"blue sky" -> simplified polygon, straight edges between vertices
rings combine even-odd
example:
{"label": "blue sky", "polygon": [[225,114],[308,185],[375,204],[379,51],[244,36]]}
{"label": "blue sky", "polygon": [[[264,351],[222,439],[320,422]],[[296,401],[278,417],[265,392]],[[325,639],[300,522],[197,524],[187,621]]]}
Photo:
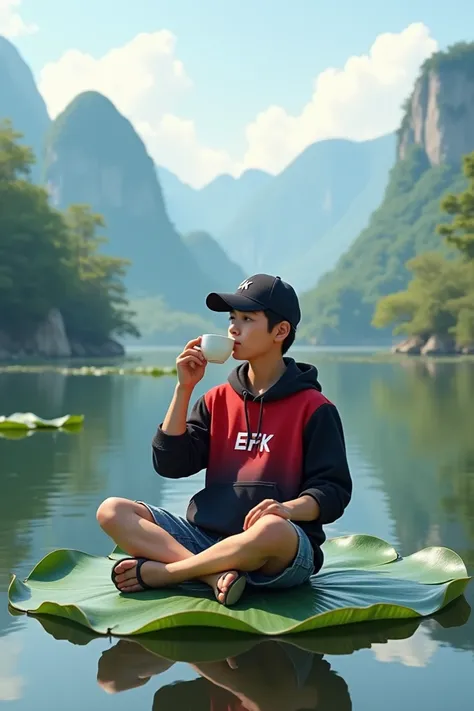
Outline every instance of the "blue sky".
{"label": "blue sky", "polygon": [[[58,63],[68,50],[75,49],[98,60],[113,49],[125,46],[140,34],[168,30],[174,37],[174,57],[181,62],[190,84],[187,89],[173,92],[169,108],[163,98],[153,100],[156,114],[167,113],[191,124],[199,144],[214,152],[201,155],[200,164],[213,165],[242,162],[248,144],[247,127],[272,106],[279,107],[289,116],[299,116],[311,99],[316,77],[330,67],[343,69],[349,57],[367,55],[377,37],[383,33],[400,34],[414,23],[422,24],[441,49],[457,41],[474,39],[467,31],[474,26],[474,3],[470,0],[454,0],[449,4],[426,0],[401,0],[397,3],[382,3],[378,0],[323,2],[314,0],[163,0],[47,0],[10,0],[13,11],[18,13],[26,24],[35,24],[39,30],[34,33],[11,37],[41,83],[41,70],[50,63]],[[129,101],[121,105],[120,110],[125,106],[135,124],[141,123],[144,136],[148,135],[158,153],[163,143],[164,127],[152,127],[151,112],[138,116]],[[270,170],[272,161],[262,155],[250,160]],[[171,121],[166,135],[191,128]],[[184,157],[175,160],[185,178]],[[163,162],[172,167],[173,161],[164,149]],[[268,153],[279,150],[278,141],[265,149]],[[272,170],[281,168],[276,159]],[[292,153],[288,148],[282,162]],[[410,76],[406,81],[410,86],[414,78]],[[336,133],[347,129],[338,126]]]}

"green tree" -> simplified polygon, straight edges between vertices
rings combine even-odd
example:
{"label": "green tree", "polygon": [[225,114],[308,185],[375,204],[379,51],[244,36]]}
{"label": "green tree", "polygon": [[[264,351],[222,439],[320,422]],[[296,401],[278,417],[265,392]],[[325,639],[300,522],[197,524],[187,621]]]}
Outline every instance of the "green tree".
{"label": "green tree", "polygon": [[21,134],[16,133],[8,121],[0,124],[0,323],[13,335],[20,337],[29,331],[33,325],[45,317],[50,308],[58,305],[69,287],[69,270],[67,266],[69,249],[67,229],[61,214],[49,207],[47,191],[30,183],[28,179],[34,159],[32,152],[18,143]]}
{"label": "green tree", "polygon": [[465,270],[459,262],[446,260],[441,254],[433,252],[418,256],[408,261],[406,266],[414,276],[407,289],[387,296],[378,302],[373,319],[373,325],[382,328],[394,323],[398,323],[393,332],[428,337],[434,333],[441,336],[447,336],[451,334],[456,325],[456,317],[452,304],[458,299],[464,297],[467,286]]}
{"label": "green tree", "polygon": [[439,225],[437,229],[438,233],[446,238],[446,241],[457,249],[466,260],[474,260],[474,153],[464,156],[463,163],[463,172],[465,176],[469,181],[468,188],[464,191],[457,195],[453,194],[448,194],[444,199],[441,204],[442,209],[454,218],[451,223]]}
{"label": "green tree", "polygon": [[54,306],[62,312],[68,334],[71,338],[88,343],[101,343],[113,334],[140,334],[131,319],[133,315],[128,309],[122,278],[127,264],[125,260],[100,254],[99,249],[104,239],[97,236],[96,230],[104,225],[102,218],[83,205],[71,206],[65,214],[51,207],[47,191],[29,182],[30,171],[35,159],[30,149],[20,144],[21,134],[15,132],[10,122],[0,123],[0,324],[10,335],[21,340],[29,335]]}
{"label": "green tree", "polygon": [[17,141],[21,138],[22,134],[14,131],[12,124],[7,118],[0,123],[0,181],[12,181],[21,176],[25,177],[29,177],[31,169],[35,162],[35,158],[33,153],[29,147],[20,145]]}
{"label": "green tree", "polygon": [[70,249],[70,266],[74,276],[74,287],[62,308],[68,331],[73,338],[91,343],[100,343],[104,338],[104,334],[115,333],[119,335],[129,334],[137,337],[141,334],[131,320],[134,313],[127,308],[126,291],[122,280],[128,261],[123,259],[99,254],[100,245],[107,240],[96,234],[98,228],[104,227],[103,217],[92,212],[88,205],[71,205],[65,213],[65,219],[68,229]]}

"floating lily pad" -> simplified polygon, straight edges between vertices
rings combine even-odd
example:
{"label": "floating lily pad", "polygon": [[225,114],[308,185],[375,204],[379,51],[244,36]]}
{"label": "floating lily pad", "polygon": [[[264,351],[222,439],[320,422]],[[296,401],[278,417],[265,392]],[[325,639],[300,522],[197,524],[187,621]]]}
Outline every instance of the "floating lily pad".
{"label": "floating lily pad", "polygon": [[[204,636],[202,628],[196,627],[177,627],[152,633],[120,638],[119,644],[126,641],[130,644],[134,643],[131,658],[136,661],[136,649],[141,647],[152,653],[171,661],[188,662],[218,661],[237,656],[269,637],[247,633],[236,633],[227,629],[207,628]],[[413,636],[425,618],[418,617],[409,619],[397,619],[317,629],[301,634],[285,635],[284,640],[302,650],[316,654],[347,655],[361,649],[369,649],[374,644],[384,644],[391,640],[404,640]],[[74,645],[85,646],[100,636],[89,628],[58,616],[37,614],[35,618],[47,633],[57,640],[66,641]],[[463,595],[433,617],[438,626],[445,629],[463,626],[469,619],[472,610]],[[26,614],[9,606],[10,615],[19,616]],[[271,637],[281,642],[283,638]]]}
{"label": "floating lily pad", "polygon": [[118,592],[110,578],[113,560],[120,556],[116,551],[108,557],[98,557],[74,550],[56,550],[44,556],[23,583],[14,575],[9,588],[9,602],[14,608],[24,612],[59,616],[76,622],[97,633],[127,636],[179,627],[202,626],[273,636],[373,620],[391,620],[432,615],[462,595],[470,579],[462,559],[448,548],[428,548],[403,561],[389,544],[373,536],[353,535],[328,540],[324,546],[326,561],[321,571],[307,584],[291,590],[275,591],[248,588],[238,605],[228,608],[218,603],[207,586],[196,583],[138,593],[124,594]]}
{"label": "floating lily pad", "polygon": [[81,426],[84,420],[84,415],[67,415],[53,419],[44,419],[30,412],[22,413],[17,412],[9,416],[0,416],[0,430],[11,431],[19,431],[41,429],[75,428]]}

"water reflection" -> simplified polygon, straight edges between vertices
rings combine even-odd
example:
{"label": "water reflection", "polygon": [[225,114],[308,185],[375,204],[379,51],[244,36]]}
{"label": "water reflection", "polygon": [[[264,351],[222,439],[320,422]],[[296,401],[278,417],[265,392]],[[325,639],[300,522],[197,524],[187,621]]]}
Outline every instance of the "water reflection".
{"label": "water reflection", "polygon": [[195,663],[190,666],[199,674],[199,678],[163,686],[155,693],[152,707],[153,711],[170,711],[177,708],[191,711],[218,709],[246,709],[250,711],[296,711],[300,709],[308,709],[348,711],[352,706],[349,690],[345,680],[332,670],[330,663],[321,656],[281,642],[265,641],[240,655],[220,661]]}
{"label": "water reflection", "polygon": [[[94,390],[82,387],[79,378],[67,378],[59,374],[44,373],[37,375],[13,375],[0,379],[0,397],[1,409],[9,412],[9,405],[14,402],[16,411],[31,411],[47,418],[69,413],[86,413],[86,425],[76,432],[42,431],[22,440],[0,439],[0,452],[2,495],[0,499],[0,590],[5,591],[9,581],[10,572],[21,570],[24,562],[36,562],[49,549],[62,546],[55,534],[52,522],[57,510],[80,508],[83,500],[104,488],[106,480],[104,470],[100,467],[97,454],[105,446],[112,428],[119,438],[122,434],[121,417],[123,383],[120,379],[102,378],[94,381]],[[0,613],[0,636],[10,625],[4,604]]]}
{"label": "water reflection", "polygon": [[24,680],[18,670],[20,655],[22,651],[22,646],[19,639],[4,637],[0,639],[0,701],[16,701],[21,698],[24,684]]}
{"label": "water reflection", "polygon": [[[424,547],[441,545],[451,548],[462,556],[470,574],[474,574],[474,439],[473,435],[474,409],[474,364],[469,362],[441,363],[411,359],[402,364],[384,363],[376,364],[350,363],[331,371],[337,379],[331,384],[342,407],[346,429],[358,441],[360,448],[371,463],[373,479],[384,494],[390,517],[394,524],[398,548],[404,556]],[[431,632],[435,637],[460,648],[474,650],[474,619],[465,626],[448,634],[437,631]],[[467,590],[468,601],[474,602],[472,583]]]}
{"label": "water reflection", "polygon": [[[467,565],[474,566],[474,443],[473,431],[474,411],[474,369],[470,363],[460,363],[454,366],[448,363],[413,363],[390,380],[375,377],[372,383],[372,397],[374,409],[385,426],[396,428],[399,450],[398,472],[404,471],[404,481],[415,495],[415,504],[408,507],[401,505],[402,482],[398,483],[399,493],[394,503],[394,511],[401,537],[418,527],[417,540],[410,540],[406,543],[446,544],[454,547],[463,557]],[[390,466],[385,466],[381,472],[387,485],[393,490],[393,481],[390,485]],[[420,477],[420,466],[425,468]]]}
{"label": "water reflection", "polygon": [[[430,621],[415,620],[375,623],[322,630],[316,633],[296,635],[272,639],[211,629],[193,628],[165,631],[159,634],[117,640],[100,654],[97,664],[97,683],[106,694],[117,694],[151,684],[155,689],[152,705],[154,711],[166,709],[245,709],[252,711],[312,709],[345,711],[352,708],[351,695],[347,682],[333,667],[327,656],[348,655],[360,649],[372,649],[379,661],[401,661],[410,666],[424,666],[430,660],[426,654],[427,626],[450,628],[463,624],[471,611],[465,600],[460,599]],[[56,618],[39,615],[38,620],[46,632],[58,640],[66,640],[75,645],[87,645],[97,637],[86,629]],[[185,681],[174,678],[172,684],[160,678],[178,662],[186,662],[197,678]]]}
{"label": "water reflection", "polygon": [[[300,689],[307,708],[375,708],[376,698],[368,689],[372,682],[379,685],[379,700],[384,698],[387,683],[397,682],[408,698],[418,684],[424,684],[433,701],[428,708],[443,708],[448,698],[442,669],[459,675],[459,688],[469,688],[474,646],[474,617],[468,613],[474,601],[474,585],[467,587],[467,600],[459,600],[433,620],[366,629],[336,629],[296,640],[216,639],[210,629],[193,637],[189,631],[156,639],[123,640],[99,651],[99,641],[82,628],[77,628],[72,638],[69,626],[57,620],[41,621],[46,635],[35,620],[9,615],[5,593],[11,570],[23,577],[37,561],[53,548],[70,547],[101,555],[110,551],[110,542],[95,524],[95,508],[105,496],[114,495],[145,499],[183,514],[188,498],[202,485],[198,477],[171,482],[157,477],[151,467],[150,440],[170,401],[174,378],[74,378],[55,373],[37,375],[7,375],[0,377],[0,414],[29,410],[47,418],[69,413],[85,413],[84,429],[78,434],[44,432],[18,441],[0,440],[0,698],[12,700],[24,692],[23,708],[48,708],[51,685],[63,694],[65,707],[78,709],[83,689],[93,708],[107,702],[105,687],[117,693],[112,702],[129,706],[131,697],[121,691],[134,688],[139,708],[209,708],[213,698],[214,708],[266,708],[264,694],[252,675],[255,668],[269,689],[274,706]],[[339,528],[327,533],[366,532],[386,538],[405,555],[428,545],[449,546],[461,554],[474,574],[474,367],[471,363],[407,360],[404,364],[339,361],[306,352],[301,357],[318,365],[325,394],[336,402],[343,418],[355,483],[355,497]],[[226,368],[210,369],[195,397],[225,378]],[[166,351],[149,362],[169,364],[176,354]],[[342,665],[333,657],[365,649]],[[68,677],[68,664],[78,670],[74,679]],[[58,667],[68,684],[55,679]],[[72,700],[70,685],[75,683],[78,696]],[[228,658],[237,660],[237,670],[228,665]],[[387,701],[387,708],[395,708],[395,699]],[[149,696],[139,698],[141,686]],[[27,690],[36,684],[34,698]]]}

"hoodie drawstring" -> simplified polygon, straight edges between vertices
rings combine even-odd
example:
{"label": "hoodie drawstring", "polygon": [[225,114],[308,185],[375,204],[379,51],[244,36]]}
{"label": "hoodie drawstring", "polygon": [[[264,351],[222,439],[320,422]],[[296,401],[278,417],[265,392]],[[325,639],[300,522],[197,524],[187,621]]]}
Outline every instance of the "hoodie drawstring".
{"label": "hoodie drawstring", "polygon": [[260,407],[258,423],[256,439],[257,444],[259,442],[259,438],[261,434],[261,429],[263,417],[263,408],[264,402],[262,396],[260,403]]}
{"label": "hoodie drawstring", "polygon": [[247,390],[243,390],[244,407],[245,417],[247,429],[247,446],[251,439],[251,431],[250,426],[249,415],[247,407],[247,398],[249,394]]}
{"label": "hoodie drawstring", "polygon": [[[247,407],[248,397],[250,393],[246,389],[243,392],[245,418],[247,429],[247,447],[249,447],[250,443],[253,439],[251,430],[249,413]],[[255,443],[258,444],[261,433],[261,429],[263,420],[263,413],[264,401],[262,396],[260,401],[260,405],[258,422],[257,431],[255,439]]]}

